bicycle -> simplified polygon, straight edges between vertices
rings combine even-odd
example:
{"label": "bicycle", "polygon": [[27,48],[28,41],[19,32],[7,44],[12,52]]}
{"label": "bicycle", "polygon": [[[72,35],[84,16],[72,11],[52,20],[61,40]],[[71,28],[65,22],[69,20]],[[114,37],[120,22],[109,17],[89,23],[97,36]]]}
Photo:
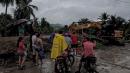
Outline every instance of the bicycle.
{"label": "bicycle", "polygon": [[70,50],[67,50],[68,52],[66,56],[58,56],[55,62],[55,72],[58,73],[69,73],[69,71],[70,73],[69,68],[72,67],[72,65],[73,65],[75,60],[73,55],[70,54]]}
{"label": "bicycle", "polygon": [[[96,69],[96,57],[86,57],[86,58],[82,58],[81,60],[82,60],[83,63],[85,64],[83,65],[84,70],[83,71],[81,70],[81,71],[77,71],[75,73],[98,73]],[[82,63],[81,63],[81,66],[82,66]],[[86,70],[84,71],[84,70]]]}
{"label": "bicycle", "polygon": [[[88,57],[83,59],[86,61],[84,61],[84,65],[83,66],[86,72],[87,73],[99,73],[96,69],[96,57]],[[76,71],[78,72],[74,72],[77,73],[82,73],[80,72]]]}

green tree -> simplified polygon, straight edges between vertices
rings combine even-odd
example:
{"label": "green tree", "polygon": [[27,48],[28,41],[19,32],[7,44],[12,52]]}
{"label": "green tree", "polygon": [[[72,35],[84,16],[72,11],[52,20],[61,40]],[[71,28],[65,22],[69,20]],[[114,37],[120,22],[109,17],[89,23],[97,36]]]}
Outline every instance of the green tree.
{"label": "green tree", "polygon": [[44,34],[47,34],[53,32],[54,28],[51,26],[50,27],[50,23],[48,21],[47,22],[45,18],[41,18],[41,29]]}
{"label": "green tree", "polygon": [[12,22],[13,24],[13,19],[11,15],[2,13],[0,15],[0,31],[2,36],[5,36],[7,28],[7,25],[11,24]]}
{"label": "green tree", "polygon": [[34,9],[37,10],[38,10],[38,7],[34,5],[31,4],[32,0],[16,0],[16,5],[17,5],[14,15],[16,19],[24,19],[22,18],[26,19],[30,19],[31,14],[35,20],[36,18],[34,13]]}
{"label": "green tree", "polygon": [[6,7],[5,12],[6,15],[8,10],[9,5],[13,5],[14,4],[14,0],[0,0],[0,3],[3,4],[1,5]]}
{"label": "green tree", "polygon": [[128,28],[127,28],[130,34],[130,19],[128,22]]}
{"label": "green tree", "polygon": [[45,18],[41,18],[41,27],[44,27],[42,28],[47,27],[47,28],[50,27],[49,21],[48,23]]}
{"label": "green tree", "polygon": [[83,18],[79,20],[78,23],[83,23],[83,24],[92,22],[87,18]]}
{"label": "green tree", "polygon": [[108,21],[109,15],[105,12],[101,14],[101,17],[100,15],[98,19],[102,20],[102,23],[103,25],[106,24],[107,19]]}
{"label": "green tree", "polygon": [[111,15],[109,20],[109,24],[111,24],[116,28],[114,29],[121,30],[119,29],[124,30],[125,28],[126,23],[125,19],[119,16]]}
{"label": "green tree", "polygon": [[125,29],[124,27],[125,31],[124,33],[125,37],[125,40],[129,40],[130,38],[129,39],[130,29],[130,20],[128,20],[125,25]]}
{"label": "green tree", "polygon": [[107,32],[105,33],[110,33],[111,35],[114,31],[115,30],[121,30],[125,32],[127,27],[127,23],[126,23],[125,19],[119,16],[114,15],[110,15],[110,16],[107,22],[108,25],[107,26],[105,29]]}
{"label": "green tree", "polygon": [[108,21],[108,24],[115,26],[117,21],[116,16],[115,15],[111,15]]}
{"label": "green tree", "polygon": [[[107,36],[112,36],[113,32],[114,33],[116,21],[116,16],[111,15],[107,20],[103,19],[102,22],[103,22],[103,26],[102,30],[106,31],[105,32],[104,34]],[[102,15],[103,15],[103,14],[102,13]],[[105,14],[104,13],[104,15],[105,15]]]}
{"label": "green tree", "polygon": [[116,18],[116,23],[118,28],[119,26],[119,28],[126,24],[126,23],[125,19],[119,16]]}
{"label": "green tree", "polygon": [[126,30],[127,35],[129,33],[130,35],[130,20],[127,21]]}
{"label": "green tree", "polygon": [[69,32],[69,26],[67,25],[65,25],[62,30],[63,30],[64,34],[65,33]]}

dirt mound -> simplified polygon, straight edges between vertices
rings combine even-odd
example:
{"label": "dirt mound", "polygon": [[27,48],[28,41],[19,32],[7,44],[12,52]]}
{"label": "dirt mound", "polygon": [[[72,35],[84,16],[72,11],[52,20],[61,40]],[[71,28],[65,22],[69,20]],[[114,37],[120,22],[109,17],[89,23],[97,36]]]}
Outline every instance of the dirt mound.
{"label": "dirt mound", "polygon": [[6,50],[16,49],[16,45],[18,37],[0,37],[0,49],[1,51]]}
{"label": "dirt mound", "polygon": [[[19,37],[0,37],[0,53],[4,51],[11,50],[16,50],[17,46],[16,46],[18,38]],[[25,38],[24,36],[25,44],[29,44],[30,43],[30,39],[29,36],[26,36]],[[49,43],[47,43],[48,39],[46,38],[42,38],[43,42],[44,47],[45,46]]]}

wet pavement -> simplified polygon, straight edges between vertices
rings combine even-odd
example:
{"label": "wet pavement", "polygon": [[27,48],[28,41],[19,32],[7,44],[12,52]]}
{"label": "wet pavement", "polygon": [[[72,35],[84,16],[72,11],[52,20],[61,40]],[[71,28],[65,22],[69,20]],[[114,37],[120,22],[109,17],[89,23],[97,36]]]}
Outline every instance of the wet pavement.
{"label": "wet pavement", "polygon": [[[115,46],[104,47],[104,49],[97,49],[96,51],[96,55],[98,59],[97,60],[97,71],[100,73],[130,73],[130,46],[128,43],[125,47]],[[0,67],[0,73],[54,73],[54,61],[53,61],[49,59],[49,54],[48,56],[47,54],[46,59],[44,59],[44,62],[42,66],[32,66],[32,64],[28,62],[26,64],[26,69],[24,70],[18,70],[17,67],[6,68]],[[81,57],[77,56],[74,58],[76,59],[75,63],[72,68],[71,71],[71,73],[75,73],[76,69],[77,70],[80,58]]]}
{"label": "wet pavement", "polygon": [[114,46],[108,47],[104,50],[97,50],[97,53],[98,63],[96,64],[100,65],[98,67],[98,71],[101,73],[130,73],[130,45],[128,44],[127,43],[125,47],[120,47]]}

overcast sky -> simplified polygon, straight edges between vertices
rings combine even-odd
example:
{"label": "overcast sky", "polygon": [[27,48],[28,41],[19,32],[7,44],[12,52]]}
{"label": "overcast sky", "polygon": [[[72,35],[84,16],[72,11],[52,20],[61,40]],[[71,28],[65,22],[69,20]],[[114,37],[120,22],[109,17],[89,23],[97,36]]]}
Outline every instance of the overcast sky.
{"label": "overcast sky", "polygon": [[[115,15],[113,14],[119,15],[127,19],[130,19],[130,0],[33,0],[33,4],[39,7],[39,10],[37,11],[35,11],[36,16],[40,18],[43,17],[44,17],[51,23],[52,23],[69,24],[73,22],[73,21],[77,21],[82,18],[86,18],[86,17],[92,20],[97,20],[97,18],[102,14],[100,13],[107,12],[108,14],[112,14]],[[4,12],[5,11],[5,7],[4,9],[0,4],[0,12]],[[8,13],[12,13],[14,8],[15,7],[10,7],[8,11],[10,12]]]}

